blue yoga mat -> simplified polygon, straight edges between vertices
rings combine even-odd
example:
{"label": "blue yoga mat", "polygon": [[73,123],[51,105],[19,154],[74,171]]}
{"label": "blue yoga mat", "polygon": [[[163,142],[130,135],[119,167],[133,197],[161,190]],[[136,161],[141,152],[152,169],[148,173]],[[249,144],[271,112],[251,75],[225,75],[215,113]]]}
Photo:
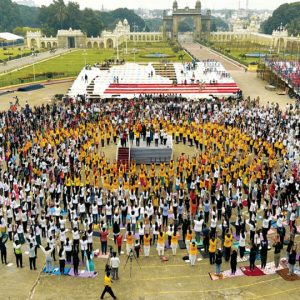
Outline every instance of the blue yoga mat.
{"label": "blue yoga mat", "polygon": [[[59,268],[60,267],[52,267],[52,271],[49,273],[50,272],[46,272],[46,267],[43,268],[43,273],[45,273],[55,275],[61,275]],[[69,275],[69,274],[71,268],[66,268],[65,266],[64,271],[64,275]]]}

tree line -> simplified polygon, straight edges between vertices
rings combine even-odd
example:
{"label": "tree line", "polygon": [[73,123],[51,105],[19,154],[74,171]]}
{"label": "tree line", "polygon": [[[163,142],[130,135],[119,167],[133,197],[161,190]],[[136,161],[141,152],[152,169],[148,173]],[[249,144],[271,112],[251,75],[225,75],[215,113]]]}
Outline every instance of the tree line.
{"label": "tree line", "polygon": [[[103,29],[113,29],[119,20],[127,19],[131,27],[135,26],[140,31],[149,31],[149,29],[142,18],[135,14],[134,11],[126,8],[122,8],[107,12],[98,11],[87,8],[83,10],[80,10],[79,4],[75,2],[68,2],[67,4],[62,0],[54,0],[49,6],[35,7],[31,7],[15,3],[10,0],[0,0],[0,31],[14,32],[17,34],[23,34],[29,28],[40,28],[44,34],[48,36],[53,35],[54,37],[59,29],[70,29],[68,28],[80,29],[89,36],[98,36]],[[22,28],[27,26],[27,29]]]}
{"label": "tree line", "polygon": [[300,32],[300,2],[298,1],[299,2],[287,3],[280,6],[273,12],[272,16],[265,21],[262,25],[262,29],[264,33],[268,34],[272,34],[273,30],[277,30],[281,24],[286,27],[290,35],[293,34],[294,36],[299,34]]}

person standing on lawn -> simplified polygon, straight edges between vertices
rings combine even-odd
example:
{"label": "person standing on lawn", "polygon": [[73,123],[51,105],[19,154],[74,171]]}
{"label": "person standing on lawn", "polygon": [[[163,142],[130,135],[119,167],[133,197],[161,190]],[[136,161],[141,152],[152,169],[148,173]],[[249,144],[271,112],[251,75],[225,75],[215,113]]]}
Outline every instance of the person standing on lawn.
{"label": "person standing on lawn", "polygon": [[274,258],[275,268],[278,268],[279,267],[281,252],[282,247],[281,244],[279,235],[277,235],[274,240],[273,246],[274,248]]}
{"label": "person standing on lawn", "polygon": [[288,262],[288,267],[289,271],[287,275],[291,276],[295,275],[294,271],[296,262],[296,256],[297,252],[296,251],[297,247],[295,247],[297,246],[293,247],[289,255]]}
{"label": "person standing on lawn", "polygon": [[112,269],[111,268],[112,272],[112,278],[113,280],[117,280],[119,279],[118,272],[120,264],[120,260],[117,256],[117,253],[115,252],[113,252],[113,257],[111,257],[110,261],[110,265]]}
{"label": "person standing on lawn", "polygon": [[211,265],[215,264],[215,259],[217,248],[217,241],[214,236],[212,236],[209,242],[209,253],[210,263]]}
{"label": "person standing on lawn", "polygon": [[108,292],[111,296],[113,299],[117,299],[117,298],[114,294],[112,290],[112,281],[110,277],[110,272],[106,272],[106,274],[104,278],[104,289],[100,297],[100,299],[104,299],[104,295]]}
{"label": "person standing on lawn", "polygon": [[221,276],[221,270],[222,260],[223,254],[221,249],[218,249],[216,256],[215,263],[216,270],[216,274],[217,276]]}
{"label": "person standing on lawn", "polygon": [[189,251],[189,259],[192,267],[193,266],[194,266],[196,261],[198,249],[197,248],[196,242],[194,241],[190,244]]}
{"label": "person standing on lawn", "polygon": [[250,264],[250,271],[254,271],[255,265],[255,263],[257,252],[256,246],[253,244],[250,250],[250,258],[249,256]]}
{"label": "person standing on lawn", "polygon": [[224,242],[225,256],[225,261],[228,262],[230,258],[231,249],[232,245],[232,239],[233,241],[232,235],[230,231],[231,230],[227,230],[227,232],[225,236]]}
{"label": "person standing on lawn", "polygon": [[236,271],[237,263],[237,251],[235,250],[233,250],[231,256],[230,265],[231,263],[231,274],[234,275],[235,275]]}

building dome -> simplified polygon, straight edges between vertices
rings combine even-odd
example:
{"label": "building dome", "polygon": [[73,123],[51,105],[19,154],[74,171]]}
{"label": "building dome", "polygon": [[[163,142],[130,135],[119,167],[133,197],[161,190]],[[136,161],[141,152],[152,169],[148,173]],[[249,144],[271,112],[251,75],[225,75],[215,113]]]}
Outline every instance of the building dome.
{"label": "building dome", "polygon": [[127,19],[124,19],[123,24],[125,26],[129,25],[128,24],[128,23]]}
{"label": "building dome", "polygon": [[173,2],[173,8],[174,10],[178,9],[178,4],[176,0]]}
{"label": "building dome", "polygon": [[197,0],[196,3],[196,7],[195,5],[196,9],[200,9],[201,11],[201,4],[200,0]]}

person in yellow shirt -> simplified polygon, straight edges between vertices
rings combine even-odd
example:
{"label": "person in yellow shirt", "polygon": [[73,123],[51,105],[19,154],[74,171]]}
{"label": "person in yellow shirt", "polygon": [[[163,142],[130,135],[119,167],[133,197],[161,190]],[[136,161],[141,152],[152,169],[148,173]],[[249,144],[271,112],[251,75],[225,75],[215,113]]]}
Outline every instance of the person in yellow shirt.
{"label": "person in yellow shirt", "polygon": [[164,232],[160,232],[158,235],[157,248],[158,254],[159,256],[163,256],[164,255],[165,243],[165,234]]}
{"label": "person in yellow shirt", "polygon": [[151,238],[149,234],[147,232],[144,236],[143,240],[144,252],[145,257],[149,257],[150,253],[150,240]]}
{"label": "person in yellow shirt", "polygon": [[186,235],[185,242],[186,248],[189,252],[190,247],[190,243],[191,243],[193,237],[193,233],[191,229],[189,230],[188,231]]}
{"label": "person in yellow shirt", "polygon": [[177,250],[178,246],[178,237],[176,232],[175,231],[172,235],[171,240],[171,244],[172,254],[175,255],[176,255]]}
{"label": "person in yellow shirt", "polygon": [[233,238],[230,230],[227,230],[227,232],[224,239],[225,258],[226,259],[224,260],[228,262],[230,258],[232,243]]}
{"label": "person in yellow shirt", "polygon": [[190,245],[189,248],[189,259],[192,267],[193,266],[194,266],[196,261],[198,249],[197,250],[197,246],[194,240]]}
{"label": "person in yellow shirt", "polygon": [[217,241],[213,235],[209,241],[209,253],[210,263],[212,266],[215,262],[215,258],[217,247]]}
{"label": "person in yellow shirt", "polygon": [[110,294],[113,299],[117,299],[117,298],[114,294],[112,290],[112,281],[110,277],[110,272],[106,272],[106,274],[104,278],[104,289],[100,297],[100,299],[104,299],[105,294],[108,293]]}
{"label": "person in yellow shirt", "polygon": [[130,252],[132,251],[134,246],[133,247],[134,241],[134,237],[132,233],[132,232],[129,231],[127,235],[126,236],[126,252],[129,257]]}

